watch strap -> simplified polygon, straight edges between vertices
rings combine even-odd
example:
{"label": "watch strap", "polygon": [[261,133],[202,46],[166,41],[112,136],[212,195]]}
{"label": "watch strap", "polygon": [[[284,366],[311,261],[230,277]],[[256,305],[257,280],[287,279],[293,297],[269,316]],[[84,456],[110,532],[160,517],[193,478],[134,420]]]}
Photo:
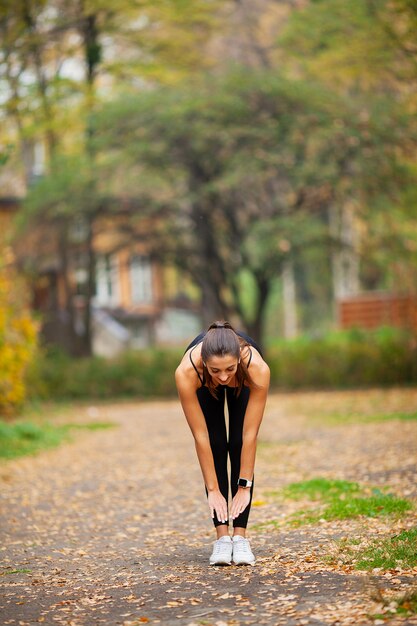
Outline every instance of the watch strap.
{"label": "watch strap", "polygon": [[253,482],[253,481],[243,478],[239,478],[237,483],[239,487],[240,486],[244,488],[248,488],[252,486]]}

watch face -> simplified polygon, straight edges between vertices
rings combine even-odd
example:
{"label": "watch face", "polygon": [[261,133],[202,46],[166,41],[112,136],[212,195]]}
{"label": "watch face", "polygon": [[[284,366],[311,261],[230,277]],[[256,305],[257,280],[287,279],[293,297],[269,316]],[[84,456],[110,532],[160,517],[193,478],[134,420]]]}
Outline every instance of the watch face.
{"label": "watch face", "polygon": [[247,487],[250,486],[251,483],[248,480],[240,478],[238,481],[238,485],[243,487]]}

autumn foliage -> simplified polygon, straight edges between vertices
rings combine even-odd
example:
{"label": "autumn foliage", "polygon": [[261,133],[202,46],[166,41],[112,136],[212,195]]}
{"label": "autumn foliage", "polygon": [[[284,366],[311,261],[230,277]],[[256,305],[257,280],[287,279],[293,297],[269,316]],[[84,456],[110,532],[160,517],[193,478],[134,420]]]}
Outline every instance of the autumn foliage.
{"label": "autumn foliage", "polygon": [[35,320],[25,305],[23,294],[23,286],[16,277],[15,273],[5,268],[0,265],[0,416],[9,416],[15,414],[26,398],[25,376],[28,365],[35,359],[38,342],[38,326]]}

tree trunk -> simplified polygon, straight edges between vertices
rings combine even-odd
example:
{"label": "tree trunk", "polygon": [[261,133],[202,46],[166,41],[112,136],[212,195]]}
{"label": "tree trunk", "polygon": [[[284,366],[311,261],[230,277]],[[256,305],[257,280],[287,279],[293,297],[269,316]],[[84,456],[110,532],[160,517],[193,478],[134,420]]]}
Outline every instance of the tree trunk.
{"label": "tree trunk", "polygon": [[[199,243],[198,250],[198,268],[194,267],[190,268],[190,272],[195,276],[202,291],[203,321],[210,323],[217,319],[229,319],[233,312],[224,297],[224,291],[227,286],[227,272],[224,259],[221,254],[219,243],[211,217],[211,207],[206,208],[199,203],[193,203],[191,214],[194,236]],[[191,187],[199,190],[195,171],[192,176]],[[191,263],[196,264],[196,258],[193,254],[190,258]]]}
{"label": "tree trunk", "polygon": [[86,207],[85,212],[86,233],[85,248],[87,280],[84,307],[82,314],[83,321],[82,328],[82,334],[79,338],[79,353],[83,356],[90,356],[92,352],[92,299],[94,295],[95,275],[94,224],[98,211],[96,204],[96,191],[95,174],[96,156],[93,142],[94,134],[92,121],[95,105],[95,80],[101,58],[101,48],[98,37],[97,18],[96,14],[89,14],[84,19],[81,33],[83,37],[86,72],[86,79],[87,91],[86,96],[88,113],[85,134],[85,146],[90,169],[89,194],[91,205]]}
{"label": "tree trunk", "polygon": [[[75,356],[77,349],[76,316],[74,306],[74,294],[70,279],[70,269],[68,242],[68,225],[66,222],[59,226],[59,252],[61,271],[63,282],[65,302],[65,316],[67,321],[66,325],[68,329],[69,339],[71,354]],[[58,315],[59,311],[57,309],[56,314]]]}
{"label": "tree trunk", "polygon": [[284,266],[282,271],[283,293],[284,323],[284,338],[289,339],[296,337],[298,333],[297,308],[296,293],[296,287],[293,262],[291,261],[287,261]]}
{"label": "tree trunk", "polygon": [[95,255],[93,241],[93,225],[94,219],[88,219],[86,243],[86,249],[87,281],[85,299],[83,314],[83,332],[80,344],[80,356],[91,356],[92,352],[92,299],[94,295],[95,281]]}
{"label": "tree trunk", "polygon": [[263,278],[261,280],[258,276],[257,283],[257,304],[254,317],[252,321],[246,324],[248,333],[262,349],[264,338],[264,329],[266,306],[270,291],[271,283],[267,280]]}
{"label": "tree trunk", "polygon": [[202,296],[202,320],[205,329],[214,321],[222,319],[225,315],[224,312],[219,305],[218,299],[215,293],[215,290],[208,280],[200,279],[200,284]]}
{"label": "tree trunk", "polygon": [[358,251],[359,235],[355,217],[355,212],[353,203],[346,202],[342,207],[332,206],[329,211],[329,225],[331,237],[335,243],[333,249],[331,261],[332,261],[333,292],[335,301],[341,298],[358,293],[360,288],[359,275],[359,258]]}

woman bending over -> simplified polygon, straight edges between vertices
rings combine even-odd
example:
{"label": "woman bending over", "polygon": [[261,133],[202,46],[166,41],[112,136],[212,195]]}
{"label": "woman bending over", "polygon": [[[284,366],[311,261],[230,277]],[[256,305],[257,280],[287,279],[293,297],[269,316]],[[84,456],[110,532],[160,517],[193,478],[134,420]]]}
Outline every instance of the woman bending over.
{"label": "woman bending over", "polygon": [[[228,322],[213,322],[207,331],[195,338],[187,348],[183,358],[176,371],[175,378],[181,404],[194,438],[198,458],[204,479],[210,512],[213,519],[217,535],[210,561],[210,565],[255,564],[255,559],[246,536],[246,532],[254,485],[254,469],[258,431],[263,417],[269,385],[270,373],[259,348],[253,340],[243,333],[235,331]],[[229,499],[228,454],[231,468],[230,484],[232,499],[229,511]],[[225,397],[228,405],[229,423],[228,436],[225,417]],[[229,518],[233,523],[233,537],[229,536]]]}

